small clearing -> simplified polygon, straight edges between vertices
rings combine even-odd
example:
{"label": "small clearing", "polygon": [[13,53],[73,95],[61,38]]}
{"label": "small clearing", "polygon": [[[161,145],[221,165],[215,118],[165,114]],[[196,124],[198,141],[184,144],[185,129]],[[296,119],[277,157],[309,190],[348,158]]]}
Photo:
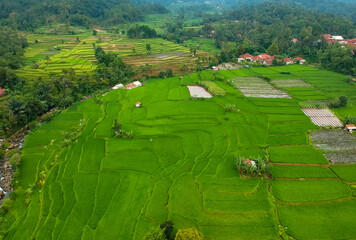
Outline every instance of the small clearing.
{"label": "small clearing", "polygon": [[190,94],[191,97],[196,98],[211,98],[212,96],[207,90],[200,86],[194,85],[190,85],[188,86],[187,86],[189,90]]}
{"label": "small clearing", "polygon": [[304,108],[302,110],[311,120],[315,125],[323,127],[329,126],[336,127],[342,127],[343,125],[341,121],[328,109],[305,108]]}
{"label": "small clearing", "polygon": [[236,88],[240,90],[242,94],[246,96],[247,97],[270,98],[291,98],[288,94],[288,93],[282,90],[278,89],[277,89],[266,81],[260,78],[256,77],[237,77],[232,79]]}

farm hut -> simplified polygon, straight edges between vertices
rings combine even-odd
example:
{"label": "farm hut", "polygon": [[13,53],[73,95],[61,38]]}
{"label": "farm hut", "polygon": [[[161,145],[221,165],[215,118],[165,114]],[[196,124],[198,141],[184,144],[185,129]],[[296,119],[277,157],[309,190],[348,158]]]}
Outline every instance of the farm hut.
{"label": "farm hut", "polygon": [[134,83],[136,87],[138,87],[142,86],[142,83],[138,81],[135,81]]}
{"label": "farm hut", "polygon": [[291,42],[296,43],[299,41],[297,38],[293,38],[291,41]]}
{"label": "farm hut", "polygon": [[179,79],[181,79],[179,80],[183,79],[182,75]]}
{"label": "farm hut", "polygon": [[141,102],[136,102],[136,106],[137,108],[141,107]]}
{"label": "farm hut", "polygon": [[297,57],[293,59],[296,64],[298,60],[300,63],[300,64],[304,64],[306,61],[306,60],[300,57]]}
{"label": "farm hut", "polygon": [[289,65],[294,63],[293,60],[292,60],[289,58],[284,58],[283,60],[286,65]]}
{"label": "farm hut", "polygon": [[349,124],[345,126],[345,130],[351,133],[356,130],[356,126],[353,124]]}
{"label": "farm hut", "polygon": [[7,90],[6,89],[0,88],[0,95],[5,94],[3,93]]}
{"label": "farm hut", "polygon": [[211,68],[215,71],[219,70],[220,69],[216,66],[214,66]]}
{"label": "farm hut", "polygon": [[247,165],[250,165],[255,166],[256,164],[256,162],[252,160],[246,158],[246,159],[243,160],[245,161]]}
{"label": "farm hut", "polygon": [[123,84],[118,84],[116,85],[111,89],[115,90],[121,88],[125,87],[124,86]]}
{"label": "farm hut", "polygon": [[125,89],[131,89],[136,88],[142,86],[142,83],[138,82],[140,81],[136,81],[134,82],[129,84],[125,86]]}

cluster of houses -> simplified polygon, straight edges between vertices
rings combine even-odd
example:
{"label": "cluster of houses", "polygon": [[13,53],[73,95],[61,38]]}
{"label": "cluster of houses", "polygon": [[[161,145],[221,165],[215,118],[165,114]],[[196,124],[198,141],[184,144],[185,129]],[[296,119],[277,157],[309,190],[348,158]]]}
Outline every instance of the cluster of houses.
{"label": "cluster of houses", "polygon": [[142,83],[138,81],[134,81],[136,82],[133,82],[124,86],[124,85],[120,83],[121,84],[118,84],[111,88],[114,90],[122,88],[125,89],[131,89],[136,88],[142,86]]}
{"label": "cluster of houses", "polygon": [[323,34],[322,36],[326,41],[329,44],[336,42],[337,42],[343,45],[347,45],[353,47],[355,50],[356,48],[356,38],[352,39],[345,39],[341,36],[335,36],[328,34]]}
{"label": "cluster of houses", "polygon": [[257,56],[252,56],[251,54],[247,53],[240,55],[238,59],[238,62],[245,62],[243,61],[259,63],[266,65],[272,65],[273,62],[276,59],[277,63],[278,62],[282,61],[287,65],[299,63],[299,64],[303,64],[307,61],[306,60],[300,57],[296,57],[292,59],[291,58],[277,59],[275,57],[276,56],[270,56],[269,54],[265,53],[263,53]]}

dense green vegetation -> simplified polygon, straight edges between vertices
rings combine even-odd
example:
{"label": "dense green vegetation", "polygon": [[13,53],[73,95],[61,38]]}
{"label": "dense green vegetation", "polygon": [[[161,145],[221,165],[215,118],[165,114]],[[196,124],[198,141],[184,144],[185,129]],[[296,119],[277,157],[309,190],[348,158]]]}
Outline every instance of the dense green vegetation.
{"label": "dense green vegetation", "polygon": [[[1,226],[7,239],[49,239],[87,238],[106,239],[167,239],[166,227],[175,227],[169,235],[179,237],[187,235],[212,239],[242,238],[247,239],[276,239],[280,235],[303,239],[333,238],[355,238],[354,218],[355,201],[352,197],[353,165],[330,166],[320,150],[315,149],[307,137],[308,131],[318,129],[300,109],[299,103],[306,99],[262,98],[246,97],[228,80],[241,78],[261,76],[270,79],[269,85],[275,80],[283,81],[286,72],[290,72],[291,78],[304,81],[310,86],[302,89],[307,97],[312,85],[329,98],[356,93],[356,86],[346,81],[346,76],[306,66],[293,65],[280,67],[262,68],[250,68],[226,71],[204,71],[198,74],[162,79],[149,79],[144,86],[129,90],[115,90],[75,104],[47,123],[41,124],[27,136],[21,162],[13,182],[17,190],[1,209],[4,219]],[[238,173],[235,166],[236,156],[243,156],[250,159],[267,157],[271,163],[273,180]],[[225,90],[224,94],[205,100],[191,98],[186,85],[198,84],[203,79]],[[104,66],[112,56],[98,48],[96,56]],[[119,138],[115,136],[115,129],[134,132],[134,138]],[[323,78],[329,75],[326,83],[340,87],[337,93],[324,85]],[[342,108],[346,113],[356,102],[351,97],[348,106]],[[143,103],[140,108],[134,107],[137,101]],[[228,105],[234,105],[233,110],[228,110]],[[317,219],[323,219],[322,225]]]}
{"label": "dense green vegetation", "polygon": [[[306,1],[221,0],[213,2],[199,1],[84,0],[15,0],[0,2],[0,137],[7,137],[26,125],[32,131],[26,136],[23,148],[4,151],[11,143],[5,142],[0,149],[0,154],[8,158],[14,172],[11,186],[15,189],[0,209],[0,239],[158,239],[163,240],[174,239],[356,239],[355,223],[356,167],[351,157],[337,164],[329,156],[334,153],[336,159],[352,155],[352,151],[328,151],[313,141],[313,134],[323,132],[302,112],[301,107],[330,107],[344,123],[356,123],[356,87],[353,79],[356,74],[356,51],[351,47],[342,47],[338,44],[327,44],[320,36],[324,33],[356,38],[355,16],[351,14],[356,5],[352,2]],[[245,52],[256,55],[266,52],[276,57],[271,68],[255,63],[237,63],[237,58]],[[204,88],[213,97],[208,99],[191,97],[187,85]],[[276,59],[304,57],[310,65],[285,65]],[[119,83],[127,84],[134,79],[144,86],[130,90],[109,88]],[[205,70],[217,65],[230,70],[220,71]],[[291,38],[298,38],[298,43],[292,43]],[[340,138],[346,133],[338,129]],[[336,17],[329,12],[343,16]]]}
{"label": "dense green vegetation", "polygon": [[2,1],[0,4],[0,21],[4,24],[11,27],[23,30],[33,30],[44,25],[49,25],[59,23],[67,23],[69,33],[69,25],[78,26],[83,26],[88,27],[92,24],[99,24],[97,23],[112,25],[126,22],[142,20],[144,19],[144,15],[150,13],[166,13],[169,11],[164,7],[157,4],[150,4],[146,3],[141,6],[134,5],[128,0],[93,0],[89,1],[79,0],[65,0],[57,1],[49,0],[45,1],[37,0],[24,1],[20,0],[15,0],[13,1]]}

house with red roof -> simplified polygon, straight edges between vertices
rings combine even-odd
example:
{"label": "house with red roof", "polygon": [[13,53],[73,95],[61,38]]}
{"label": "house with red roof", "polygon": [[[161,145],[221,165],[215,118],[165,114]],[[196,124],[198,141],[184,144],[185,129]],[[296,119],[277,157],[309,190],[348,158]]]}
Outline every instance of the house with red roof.
{"label": "house with red roof", "polygon": [[245,160],[244,158],[244,162],[248,165],[250,165],[255,166],[256,164],[256,162],[252,160],[246,158]]}
{"label": "house with red roof", "polygon": [[297,58],[293,58],[295,64],[296,63],[299,61],[300,64],[304,64],[306,61],[306,60],[300,57],[295,57]]}
{"label": "house with red roof", "polygon": [[141,107],[141,102],[136,102],[136,106],[137,108]]}
{"label": "house with red roof", "polygon": [[245,59],[243,60],[252,60],[252,56],[253,57],[251,54],[247,53],[243,54],[238,57]]}
{"label": "house with red roof", "polygon": [[258,56],[264,59],[272,57],[270,55],[266,53],[263,53],[259,55]]}
{"label": "house with red roof", "polygon": [[296,38],[294,38],[290,41],[293,43],[297,43],[299,40]]}
{"label": "house with red roof", "polygon": [[262,57],[258,56],[252,56],[251,61],[254,62],[261,62],[261,64],[264,60]]}
{"label": "house with red roof", "polygon": [[356,126],[353,124],[348,124],[345,126],[345,130],[351,133],[356,130]]}
{"label": "house with red roof", "polygon": [[0,95],[3,95],[5,93],[6,89],[0,88]]}
{"label": "house with red roof", "polygon": [[136,88],[142,86],[142,83],[138,81],[136,81],[134,82],[129,84],[124,87],[126,89],[131,89]]}
{"label": "house with red roof", "polygon": [[294,61],[289,58],[284,58],[283,60],[286,65],[289,65],[294,63]]}
{"label": "house with red roof", "polygon": [[335,36],[328,34],[322,34],[322,36],[326,41],[329,44],[336,42],[337,42],[343,45],[347,45],[353,47],[355,50],[356,48],[356,38],[352,39],[345,39],[341,36]]}

